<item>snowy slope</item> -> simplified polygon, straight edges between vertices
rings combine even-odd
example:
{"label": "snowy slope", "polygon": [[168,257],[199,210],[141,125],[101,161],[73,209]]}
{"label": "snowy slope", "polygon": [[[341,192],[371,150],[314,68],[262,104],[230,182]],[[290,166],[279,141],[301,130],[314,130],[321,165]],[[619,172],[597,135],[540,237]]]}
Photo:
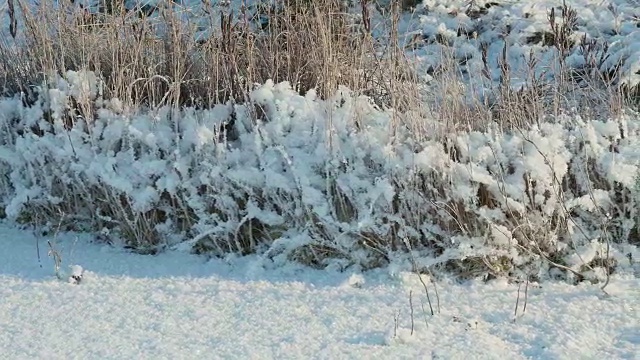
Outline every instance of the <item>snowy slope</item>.
{"label": "snowy slope", "polygon": [[[470,358],[493,359],[567,359],[584,358],[632,359],[640,357],[640,279],[622,273],[613,279],[606,296],[595,286],[583,284],[577,287],[556,283],[530,286],[526,312],[522,314],[523,301],[521,296],[519,317],[513,322],[518,286],[501,281],[484,284],[454,284],[443,280],[438,283],[442,313],[427,317],[428,329],[419,303],[426,298],[415,274],[379,272],[358,275],[288,267],[272,270],[255,257],[207,261],[203,258],[172,252],[153,257],[129,254],[117,249],[89,243],[86,238],[62,234],[55,242],[65,267],[75,262],[86,269],[83,283],[75,285],[57,280],[52,273],[52,262],[46,255],[46,239],[40,239],[42,269],[38,264],[34,237],[31,233],[0,226],[0,349],[5,359],[128,358],[158,358],[265,359],[365,359]],[[415,333],[410,336],[409,290],[413,290]],[[394,317],[399,313],[399,328],[394,338]]]}

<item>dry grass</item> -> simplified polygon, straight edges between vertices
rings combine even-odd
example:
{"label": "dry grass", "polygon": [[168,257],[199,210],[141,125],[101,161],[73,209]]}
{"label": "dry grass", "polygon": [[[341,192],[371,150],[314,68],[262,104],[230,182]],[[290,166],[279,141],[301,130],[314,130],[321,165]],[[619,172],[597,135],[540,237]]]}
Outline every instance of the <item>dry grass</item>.
{"label": "dry grass", "polygon": [[[9,93],[23,91],[29,85],[40,84],[48,74],[76,70],[92,70],[104,77],[104,98],[119,98],[128,106],[159,106],[163,105],[208,107],[232,100],[238,103],[246,102],[248,93],[254,86],[270,79],[276,82],[288,81],[301,93],[315,88],[322,97],[333,93],[341,84],[357,92],[372,96],[381,104],[391,106],[407,102],[405,92],[397,91],[406,80],[410,67],[397,47],[396,27],[389,25],[388,33],[391,43],[383,46],[370,36],[371,29],[361,24],[356,24],[338,0],[301,1],[292,0],[283,7],[262,10],[269,21],[258,26],[249,13],[237,14],[224,7],[217,13],[203,12],[197,23],[184,20],[184,15],[173,7],[158,8],[151,17],[141,11],[127,11],[114,5],[100,14],[90,14],[65,2],[56,10],[52,2],[44,0],[37,9],[30,8],[25,0],[16,0],[23,17],[17,20],[23,25],[16,38],[27,46],[16,48],[5,42],[0,45],[0,59],[4,60],[0,72]],[[198,36],[202,29],[211,33],[208,37]]]}
{"label": "dry grass", "polygon": [[[529,59],[530,73],[512,75],[505,50],[500,63],[502,83],[496,86],[483,70],[483,75],[463,75],[457,59],[446,53],[434,75],[435,86],[423,84],[402,46],[398,33],[398,18],[407,1],[392,1],[385,23],[379,24],[385,35],[377,39],[372,38],[372,7],[367,0],[361,1],[360,21],[346,10],[340,0],[289,0],[280,8],[263,8],[261,13],[268,21],[260,23],[244,7],[241,14],[234,14],[229,8],[221,7],[218,12],[202,11],[197,18],[187,16],[175,7],[150,8],[127,11],[112,1],[105,3],[100,14],[91,14],[64,1],[57,9],[50,0],[41,1],[38,8],[29,7],[25,0],[15,0],[22,16],[11,16],[18,24],[17,41],[25,45],[16,47],[6,40],[0,42],[0,78],[4,79],[5,94],[30,93],[28,86],[41,84],[51,74],[62,74],[68,70],[89,70],[101,75],[104,85],[102,98],[119,98],[127,108],[170,106],[206,108],[229,101],[245,104],[253,87],[270,79],[275,82],[288,81],[300,94],[314,88],[322,98],[333,94],[340,84],[357,93],[370,96],[380,105],[400,110],[399,124],[408,126],[414,133],[429,137],[461,130],[481,130],[496,122],[501,129],[509,131],[539,123],[546,115],[558,115],[570,109],[579,109],[587,115],[602,115],[607,117],[621,113],[634,90],[622,92],[613,85],[615,75],[598,73],[597,46],[581,45],[588,66],[581,74],[567,68],[564,60],[573,44],[568,41],[575,12],[568,7],[559,14],[550,13],[550,46],[557,48],[560,66],[554,84],[533,75],[538,64],[534,58]],[[425,112],[425,105],[429,105],[430,115],[438,122],[434,125],[412,120]],[[514,89],[509,86],[510,79],[515,75],[526,80],[526,88]],[[489,84],[489,92],[474,94],[475,84]],[[87,118],[92,116],[87,103]],[[433,90],[425,96],[424,88]],[[482,52],[486,70],[486,53]],[[559,16],[565,17],[559,26]]]}

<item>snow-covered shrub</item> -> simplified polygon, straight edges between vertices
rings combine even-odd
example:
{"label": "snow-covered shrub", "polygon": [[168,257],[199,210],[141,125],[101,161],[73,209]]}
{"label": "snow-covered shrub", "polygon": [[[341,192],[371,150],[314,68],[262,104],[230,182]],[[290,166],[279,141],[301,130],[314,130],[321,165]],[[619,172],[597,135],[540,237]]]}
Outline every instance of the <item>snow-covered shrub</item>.
{"label": "snow-covered shrub", "polygon": [[[550,263],[580,272],[585,267],[590,269],[607,257],[601,250],[589,257],[578,256],[579,262],[570,263],[563,256],[591,249],[595,243],[635,241],[637,200],[632,198],[635,177],[638,167],[637,119],[604,122],[560,119],[555,123],[548,123],[514,134],[496,132],[466,133],[454,136],[448,146],[432,145],[415,156],[418,180],[405,187],[410,196],[404,196],[408,209],[402,214],[423,214],[410,229],[422,226],[423,240],[436,241],[436,248],[446,250],[435,259],[466,269],[480,262],[483,272],[487,268],[496,273],[510,272],[540,275]],[[417,243],[414,248],[435,249]],[[416,192],[416,187],[430,191]]]}
{"label": "snow-covered shrub", "polygon": [[14,99],[0,99],[1,117],[0,177],[3,204],[10,219],[60,221],[61,216],[80,229],[114,232],[134,248],[151,251],[182,242],[197,252],[215,254],[259,252],[276,262],[295,260],[316,266],[357,264],[366,268],[409,259],[420,267],[440,266],[471,277],[483,274],[548,276],[559,269],[575,276],[600,276],[613,269],[622,253],[616,244],[638,244],[637,181],[640,159],[640,117],[634,115],[614,120],[600,121],[577,118],[562,118],[508,134],[494,126],[483,132],[455,132],[441,138],[426,139],[398,122],[397,113],[377,108],[370,99],[342,88],[326,101],[318,98],[312,90],[302,97],[287,83],[268,82],[251,93],[249,103],[241,105],[221,104],[204,111],[191,108],[124,109],[118,99],[101,99],[99,78],[88,72],[71,72],[42,86],[36,103],[30,105]]}

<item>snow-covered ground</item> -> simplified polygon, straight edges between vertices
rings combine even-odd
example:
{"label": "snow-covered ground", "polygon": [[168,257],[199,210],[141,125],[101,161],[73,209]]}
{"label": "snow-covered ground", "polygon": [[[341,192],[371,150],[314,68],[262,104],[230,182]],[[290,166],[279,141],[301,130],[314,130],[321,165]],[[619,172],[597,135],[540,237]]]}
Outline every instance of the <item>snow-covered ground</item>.
{"label": "snow-covered ground", "polygon": [[[513,319],[519,286],[501,280],[485,283],[456,284],[445,280],[438,281],[441,313],[431,317],[422,287],[416,275],[383,270],[361,274],[311,270],[293,266],[271,269],[257,257],[211,260],[175,252],[169,252],[154,256],[134,255],[123,250],[88,242],[86,237],[61,234],[54,242],[62,257],[62,268],[79,263],[85,270],[83,281],[78,286],[59,280],[53,275],[53,262],[47,255],[47,237],[40,237],[41,267],[38,262],[35,235],[0,223],[0,348],[3,359],[122,359],[126,358],[291,359],[427,359],[431,358],[450,359],[640,359],[640,280],[629,274],[616,274],[604,295],[597,286],[584,283],[577,287],[555,282],[529,286],[526,311],[523,315],[524,285],[521,290],[518,317]],[[412,290],[415,330],[411,336],[409,296]],[[430,284],[431,296],[435,308],[435,295]],[[420,309],[423,301],[427,315]],[[399,317],[397,331],[394,324]]]}

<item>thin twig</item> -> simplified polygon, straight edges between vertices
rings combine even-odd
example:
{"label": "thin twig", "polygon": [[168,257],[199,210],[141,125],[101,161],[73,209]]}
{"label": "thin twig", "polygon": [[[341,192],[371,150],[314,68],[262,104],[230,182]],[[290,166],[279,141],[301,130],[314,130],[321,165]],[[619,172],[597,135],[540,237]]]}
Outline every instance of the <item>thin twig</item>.
{"label": "thin twig", "polygon": [[39,266],[40,268],[44,267],[42,265],[40,253],[39,242],[39,237],[36,237],[36,243],[37,257]]}
{"label": "thin twig", "polygon": [[396,338],[398,334],[399,323],[400,311],[399,309],[395,315],[394,313],[394,338]]}
{"label": "thin twig", "polygon": [[433,317],[434,313],[433,307],[428,289],[428,287],[421,274],[418,268],[417,263],[414,256],[413,255],[410,243],[407,239],[403,239],[403,241],[408,250],[410,254],[411,262],[412,260],[413,271],[417,274],[418,278],[424,289],[430,309],[431,314]]}
{"label": "thin twig", "polygon": [[528,276],[527,276],[525,288],[525,294],[523,310],[523,315],[526,311],[528,300],[528,294],[529,280]]}
{"label": "thin twig", "polygon": [[55,275],[60,279],[62,279],[62,277],[60,273],[60,270],[62,259],[60,254],[55,248],[51,241],[47,241],[48,244],[50,249],[48,253],[49,256],[53,258],[54,264]]}
{"label": "thin twig", "polygon": [[608,217],[607,222],[603,227],[602,232],[603,237],[606,239],[606,255],[604,260],[605,264],[606,278],[605,282],[600,288],[605,294],[609,294],[604,289],[609,285],[610,281],[611,266],[610,263],[610,240],[607,231],[608,226],[612,219]]}
{"label": "thin twig", "polygon": [[425,292],[432,317],[434,314],[434,312],[433,307],[431,302],[429,293],[428,288],[422,277],[420,273],[418,273],[418,277],[425,291]]}
{"label": "thin twig", "polygon": [[412,290],[410,290],[409,295],[410,314],[411,324],[411,335],[413,335],[414,331],[414,312],[412,298]]}
{"label": "thin twig", "polygon": [[441,313],[440,302],[439,294],[437,288],[436,283],[434,279],[433,275],[431,272],[431,270],[429,270],[431,283],[434,287],[434,291],[436,296],[436,305],[438,314],[440,314]]}
{"label": "thin twig", "polygon": [[520,294],[521,283],[518,284],[517,297],[514,312],[514,317],[513,321],[515,322],[517,317],[517,311],[519,306]]}
{"label": "thin twig", "polygon": [[424,306],[424,301],[421,300],[421,307],[423,314],[423,316],[425,323],[427,329],[429,327],[427,319],[426,312]]}

